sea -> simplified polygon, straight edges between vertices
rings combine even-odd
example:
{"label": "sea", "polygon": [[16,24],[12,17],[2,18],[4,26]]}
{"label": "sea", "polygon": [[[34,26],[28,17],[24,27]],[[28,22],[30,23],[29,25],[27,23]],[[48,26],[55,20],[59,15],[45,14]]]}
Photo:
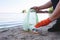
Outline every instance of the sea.
{"label": "sea", "polygon": [[[0,13],[0,28],[6,28],[13,27],[21,25],[23,25],[25,17],[27,16],[27,13]],[[45,19],[49,17],[49,14],[48,13],[42,14],[44,13],[41,14],[39,13],[37,14],[38,16],[39,21]]]}
{"label": "sea", "polygon": [[24,24],[23,23],[23,19],[24,21],[25,14],[21,13],[0,13],[0,28],[4,28],[17,26],[20,25]]}

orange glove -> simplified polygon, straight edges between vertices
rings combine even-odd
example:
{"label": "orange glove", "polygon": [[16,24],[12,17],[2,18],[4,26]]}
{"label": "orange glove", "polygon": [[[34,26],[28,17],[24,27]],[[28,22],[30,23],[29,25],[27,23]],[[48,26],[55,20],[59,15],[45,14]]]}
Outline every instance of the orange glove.
{"label": "orange glove", "polygon": [[35,25],[35,28],[39,28],[39,27],[48,25],[51,21],[49,18],[46,19],[40,22]]}

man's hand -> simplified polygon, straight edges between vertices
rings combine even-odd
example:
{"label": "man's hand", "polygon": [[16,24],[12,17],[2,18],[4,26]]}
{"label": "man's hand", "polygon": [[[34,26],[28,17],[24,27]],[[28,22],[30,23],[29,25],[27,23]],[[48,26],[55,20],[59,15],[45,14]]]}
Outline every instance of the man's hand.
{"label": "man's hand", "polygon": [[37,12],[35,13],[48,13],[48,11],[42,11],[42,8],[40,7],[35,6],[35,7],[30,8],[33,9]]}
{"label": "man's hand", "polygon": [[35,6],[30,9],[33,9],[38,13],[40,9],[40,7]]}
{"label": "man's hand", "polygon": [[49,18],[46,19],[40,22],[35,25],[35,28],[39,28],[39,27],[48,25],[51,21]]}

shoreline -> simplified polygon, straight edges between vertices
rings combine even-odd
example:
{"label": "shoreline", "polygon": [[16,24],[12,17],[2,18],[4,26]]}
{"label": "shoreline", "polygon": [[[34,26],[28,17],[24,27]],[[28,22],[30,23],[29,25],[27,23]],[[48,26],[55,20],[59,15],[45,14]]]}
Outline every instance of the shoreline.
{"label": "shoreline", "polygon": [[[51,33],[52,32],[47,32],[47,33],[47,35],[43,35],[41,33],[39,34],[35,34],[31,32],[27,32],[23,31],[20,25],[17,26],[5,29],[0,29],[0,40],[60,40],[60,33],[55,32]],[[46,31],[42,30],[43,32],[43,34],[45,34],[46,32]],[[46,29],[47,27],[43,28],[42,29]],[[52,25],[51,23],[50,25]],[[2,31],[1,32],[1,30],[2,30]]]}

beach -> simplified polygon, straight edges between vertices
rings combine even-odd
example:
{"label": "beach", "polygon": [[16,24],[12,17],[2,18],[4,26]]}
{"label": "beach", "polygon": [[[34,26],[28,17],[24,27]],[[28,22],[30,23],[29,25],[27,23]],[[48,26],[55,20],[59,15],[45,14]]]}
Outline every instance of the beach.
{"label": "beach", "polygon": [[[23,15],[20,14],[19,16],[17,14],[14,14],[14,16],[12,15],[13,17],[7,17],[7,16],[5,16],[6,19],[5,22],[3,22],[4,20],[3,19],[4,19],[4,16],[3,19],[2,19],[3,21],[1,22],[1,25],[0,25],[0,40],[60,40],[60,32],[48,32],[48,28],[52,27],[56,23],[56,20],[51,23],[48,25],[44,27],[38,28],[39,31],[38,32],[39,32],[39,34],[35,34],[33,32],[30,31],[29,32],[27,32],[23,30],[22,27],[23,25],[20,24],[23,24],[23,20],[24,20],[24,18],[20,18],[20,17],[22,17]],[[48,17],[48,14],[38,14],[39,21],[43,20],[43,19],[46,19]],[[18,17],[15,18],[15,16],[17,15]],[[11,18],[13,21],[10,22]],[[10,18],[10,20],[7,20],[8,18]],[[15,19],[18,21],[14,21]],[[4,14],[4,15],[7,15],[7,14]],[[20,18],[20,21],[19,21],[19,18]],[[18,19],[16,19],[16,18],[18,18]],[[43,16],[45,16],[43,17]],[[8,15],[9,15],[9,14]],[[21,15],[21,16],[20,15]],[[25,16],[26,16],[26,15]]]}
{"label": "beach", "polygon": [[[48,27],[51,26],[53,23],[49,24],[51,25],[47,25],[49,26],[44,28],[42,28],[42,32],[45,34],[38,33],[40,34],[35,34],[31,32],[22,31],[24,30],[21,28],[21,25],[15,26],[16,27],[4,28],[0,29],[0,40],[60,40],[60,32],[48,32],[46,29],[50,28]],[[43,29],[45,30],[47,31],[43,31]]]}

